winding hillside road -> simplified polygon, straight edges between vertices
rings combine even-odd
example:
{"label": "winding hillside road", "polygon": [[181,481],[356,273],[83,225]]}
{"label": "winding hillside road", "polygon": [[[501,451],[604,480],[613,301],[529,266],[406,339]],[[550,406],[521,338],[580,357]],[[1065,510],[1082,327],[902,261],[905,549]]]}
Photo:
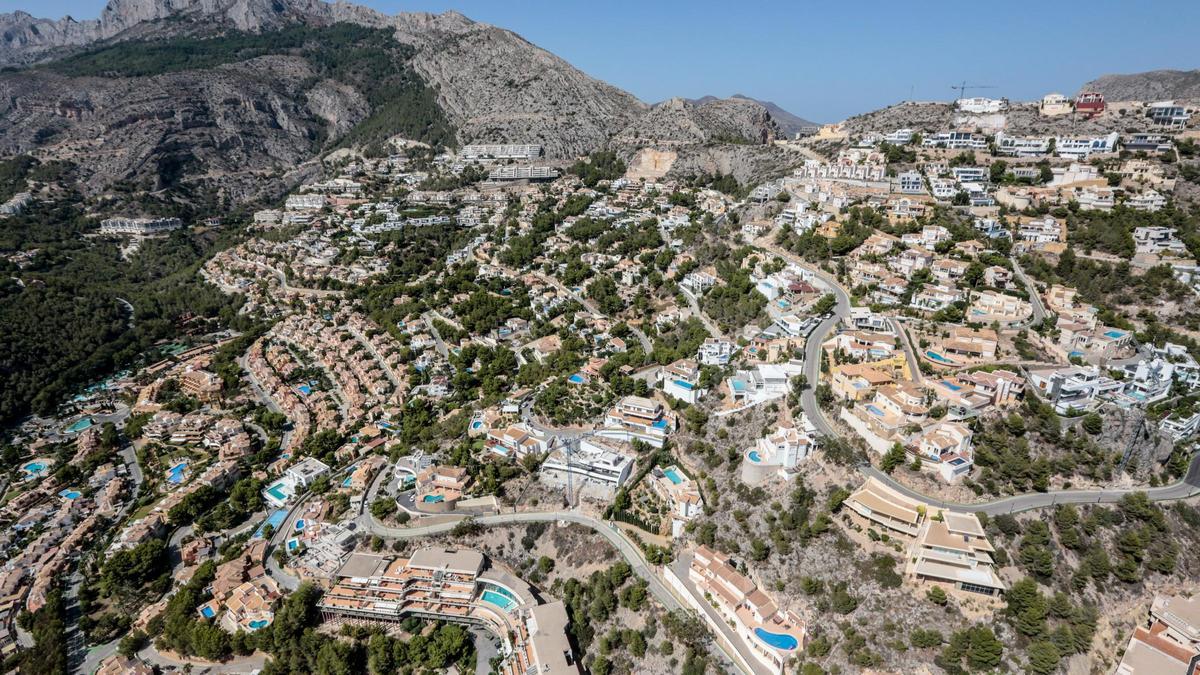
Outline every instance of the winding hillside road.
{"label": "winding hillside road", "polygon": [[[1185,499],[1200,495],[1200,452],[1192,460],[1187,473],[1183,479],[1173,484],[1155,488],[1135,489],[1065,490],[1019,495],[989,501],[973,503],[956,503],[926,495],[903,484],[869,464],[861,464],[858,470],[866,477],[873,477],[909,497],[949,511],[968,513],[984,513],[989,515],[1010,514],[1062,504],[1115,503],[1130,493],[1145,492],[1151,501],[1168,501]],[[817,402],[815,392],[820,376],[821,345],[836,325],[850,313],[850,297],[846,290],[828,274],[763,238],[757,242],[759,246],[793,263],[811,271],[831,289],[837,301],[833,314],[816,328],[806,341],[803,371],[809,385],[801,394],[801,406],[805,414],[821,434],[831,436],[839,435]],[[1046,312],[1039,301],[1034,304],[1034,318],[1044,317]],[[1032,287],[1022,270],[1017,275],[1028,285]],[[902,340],[908,353],[912,357],[907,340]]]}

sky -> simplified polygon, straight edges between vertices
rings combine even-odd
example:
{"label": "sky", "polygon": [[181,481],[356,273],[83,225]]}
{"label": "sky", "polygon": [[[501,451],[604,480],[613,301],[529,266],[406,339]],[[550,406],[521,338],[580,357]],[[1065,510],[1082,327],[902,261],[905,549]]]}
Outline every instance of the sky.
{"label": "sky", "polygon": [[[957,96],[950,87],[963,81],[992,88],[968,90],[967,94],[1032,101],[1051,91],[1073,94],[1087,81],[1103,74],[1200,67],[1195,28],[1200,25],[1200,3],[1196,0],[1007,1],[986,3],[928,1],[910,2],[775,0],[712,1],[642,0],[356,0],[383,12],[456,10],[473,19],[510,29],[588,73],[651,103],[674,97],[727,96],[737,93],[774,102],[790,112],[818,122],[829,122],[905,100],[951,100]],[[95,18],[106,0],[0,0],[0,12],[18,8],[43,17]]]}

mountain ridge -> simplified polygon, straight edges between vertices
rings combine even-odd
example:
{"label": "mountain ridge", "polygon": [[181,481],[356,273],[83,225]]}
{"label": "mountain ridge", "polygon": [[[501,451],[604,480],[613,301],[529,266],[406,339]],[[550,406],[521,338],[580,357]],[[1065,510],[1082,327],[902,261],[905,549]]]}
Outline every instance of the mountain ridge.
{"label": "mountain ridge", "polygon": [[[782,132],[791,137],[806,127],[817,126],[820,124],[794,114],[771,101],[767,101],[744,95],[739,93],[735,93],[727,98],[734,99],[740,99],[752,101],[761,105],[768,111]],[[694,103],[701,104],[723,99],[712,95],[706,95],[698,98],[686,99]]]}
{"label": "mountain ridge", "polygon": [[1200,69],[1186,70],[1163,69],[1136,73],[1106,74],[1084,84],[1080,91],[1093,91],[1101,93],[1109,100],[1116,101],[1138,100],[1145,101],[1168,99],[1200,99]]}

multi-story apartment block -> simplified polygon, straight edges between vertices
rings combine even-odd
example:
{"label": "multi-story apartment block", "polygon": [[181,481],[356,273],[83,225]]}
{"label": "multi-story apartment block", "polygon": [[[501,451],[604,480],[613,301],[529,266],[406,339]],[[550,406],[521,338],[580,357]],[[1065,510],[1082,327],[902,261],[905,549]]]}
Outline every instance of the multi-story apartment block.
{"label": "multi-story apartment block", "polygon": [[493,566],[483,554],[473,550],[426,547],[416,550],[409,558],[391,558],[361,553],[350,556],[338,572],[335,585],[321,597],[319,607],[323,620],[328,623],[358,625],[395,625],[409,616],[481,627],[494,634],[501,645],[499,672],[505,675],[527,675],[531,673],[550,675],[576,675],[580,669],[566,634],[569,619],[562,602],[540,603],[528,585],[506,570]]}

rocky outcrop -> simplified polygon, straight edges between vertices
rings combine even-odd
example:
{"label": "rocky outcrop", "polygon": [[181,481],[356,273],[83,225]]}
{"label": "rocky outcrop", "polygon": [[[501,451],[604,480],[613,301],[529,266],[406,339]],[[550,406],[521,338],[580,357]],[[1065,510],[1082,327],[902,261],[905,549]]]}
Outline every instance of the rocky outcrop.
{"label": "rocky outcrop", "polygon": [[101,42],[140,38],[148,34],[169,38],[169,31],[196,32],[198,26],[254,32],[279,28],[292,23],[320,25],[342,22],[394,30],[398,40],[418,48],[411,65],[438,93],[438,102],[465,142],[526,142],[543,144],[548,157],[569,158],[596,149],[646,110],[646,106],[628,93],[590,77],[510,31],[473,21],[454,11],[442,14],[408,13],[390,16],[345,1],[331,4],[317,0],[111,0],[99,19],[87,21],[36,19],[23,12],[0,15],[0,64],[27,64]]}
{"label": "rocky outcrop", "polygon": [[613,141],[616,145],[633,147],[690,145],[710,143],[727,143],[757,145],[769,143],[779,135],[779,130],[768,111],[760,104],[748,99],[716,99],[697,104],[682,98],[674,98],[656,105],[619,133]]}
{"label": "rocky outcrop", "polygon": [[[772,101],[765,101],[740,94],[735,94],[729,98],[748,100],[759,104],[764,107],[771,116],[781,132],[787,137],[791,137],[808,127],[817,126],[817,123],[798,116],[784,109]],[[712,95],[690,100],[693,104],[702,104],[721,99]]]}
{"label": "rocky outcrop", "polygon": [[304,86],[314,75],[308,63],[299,57],[271,56],[204,71],[188,71],[143,78],[71,78],[42,69],[7,74],[0,78],[0,155],[39,152],[78,164],[83,189],[96,193],[123,182],[137,189],[151,191],[202,183],[238,202],[278,188],[285,171],[311,159],[327,129],[346,129],[366,117],[368,107],[356,90],[327,80]]}
{"label": "rocky outcrop", "polygon": [[611,144],[629,157],[640,147],[680,147],[679,167],[694,172],[733,172],[743,181],[776,164],[776,154],[766,145],[781,133],[769,110],[748,98],[717,99],[697,105],[677,98],[651,108],[624,91],[590,77],[510,31],[473,21],[458,13],[386,15],[351,3],[316,0],[111,0],[98,20],[39,20],[23,12],[0,15],[0,64],[38,65],[0,74],[0,153],[28,152],[77,161],[88,192],[102,191],[119,181],[146,191],[197,183],[238,200],[254,196],[256,180],[272,191],[279,190],[285,167],[301,166],[339,145],[336,141],[378,111],[367,103],[364,86],[324,79],[303,58],[289,52],[211,68],[143,77],[67,77],[46,66],[66,55],[128,41],[214,36],[230,31],[265,32],[299,23],[317,28],[341,22],[388,30],[414,51],[399,68],[410,68],[434,93],[439,114],[448,121],[458,142],[513,142],[542,144],[548,159],[569,159]]}
{"label": "rocky outcrop", "polygon": [[1166,99],[1200,100],[1200,69],[1187,71],[1171,70],[1161,70],[1130,74],[1115,74],[1105,75],[1084,85],[1080,91],[1094,91],[1102,93],[1108,101],[1154,101]]}

